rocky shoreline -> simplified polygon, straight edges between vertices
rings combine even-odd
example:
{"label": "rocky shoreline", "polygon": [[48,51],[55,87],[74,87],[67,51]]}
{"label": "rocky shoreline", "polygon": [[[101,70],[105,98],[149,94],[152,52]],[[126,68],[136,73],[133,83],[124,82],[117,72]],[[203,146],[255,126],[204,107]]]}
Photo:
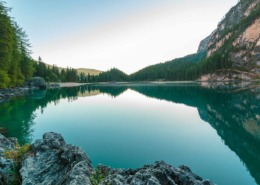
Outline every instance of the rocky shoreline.
{"label": "rocky shoreline", "polygon": [[28,93],[29,91],[34,89],[35,88],[23,87],[17,87],[15,88],[10,88],[4,89],[0,89],[0,103],[1,103],[8,100],[13,97],[20,96],[22,96]]}
{"label": "rocky shoreline", "polygon": [[195,174],[186,166],[182,166],[175,168],[168,164],[162,161],[158,161],[153,164],[137,169],[114,169],[107,166],[99,165],[94,169],[91,163],[91,161],[83,150],[79,147],[68,144],[66,144],[63,138],[60,134],[50,132],[44,134],[42,139],[36,141],[32,145],[24,147],[17,147],[17,139],[13,138],[7,138],[0,134],[0,184],[17,184],[30,185],[39,184],[43,185],[47,184],[64,185],[78,185],[82,184],[87,185],[95,185],[99,184],[104,185],[122,185],[126,184],[139,185],[194,185],[213,185],[213,183],[208,180],[204,180],[199,176]]}
{"label": "rocky shoreline", "polygon": [[[37,86],[22,86],[24,87],[19,87],[3,89],[0,89],[0,103],[7,101],[11,98],[13,97],[22,96],[27,94],[31,91],[35,90],[39,90],[39,87]],[[51,84],[47,84],[46,88],[51,88],[49,89],[64,87],[75,87],[87,84],[86,82],[85,84],[83,83],[50,83]]]}

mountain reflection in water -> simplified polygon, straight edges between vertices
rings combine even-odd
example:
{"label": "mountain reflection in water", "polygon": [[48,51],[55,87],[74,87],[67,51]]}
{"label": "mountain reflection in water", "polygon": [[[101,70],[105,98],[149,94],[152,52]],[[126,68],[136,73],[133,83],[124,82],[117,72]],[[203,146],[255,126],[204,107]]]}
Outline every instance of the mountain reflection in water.
{"label": "mountain reflection in water", "polygon": [[70,88],[52,89],[45,91],[33,91],[27,96],[14,98],[11,101],[0,104],[0,127],[4,127],[8,129],[7,137],[17,137],[20,143],[26,143],[31,142],[33,130],[32,128],[35,123],[35,111],[41,109],[42,113],[49,103],[59,104],[60,99],[66,99],[69,101],[75,101],[80,97],[95,96],[101,94],[107,94],[115,98],[129,89],[136,91],[148,97],[186,105],[197,108],[200,117],[214,128],[227,146],[238,155],[258,184],[260,184],[260,94],[260,87],[258,84],[234,85],[225,86],[221,85],[217,86],[212,86],[209,84],[204,85],[193,83],[191,84],[123,84],[101,85],[90,85]]}

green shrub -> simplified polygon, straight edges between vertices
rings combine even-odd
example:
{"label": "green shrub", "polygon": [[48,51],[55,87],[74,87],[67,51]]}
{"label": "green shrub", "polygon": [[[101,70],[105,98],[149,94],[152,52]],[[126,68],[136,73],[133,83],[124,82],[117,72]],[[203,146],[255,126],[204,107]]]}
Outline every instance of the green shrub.
{"label": "green shrub", "polygon": [[31,145],[30,144],[26,144],[20,147],[20,146],[15,147],[17,148],[12,150],[7,151],[6,150],[4,154],[6,158],[13,159],[15,162],[20,163],[25,155],[28,154],[31,149]]}
{"label": "green shrub", "polygon": [[96,169],[95,172],[93,172],[91,176],[90,177],[90,178],[92,185],[98,185],[107,177],[108,173],[105,171],[99,170],[101,169]]}
{"label": "green shrub", "polygon": [[5,157],[13,160],[14,161],[14,165],[12,169],[9,169],[11,170],[7,172],[11,177],[12,175],[12,180],[11,184],[13,185],[17,185],[21,184],[21,181],[19,171],[21,166],[22,160],[26,154],[29,154],[31,150],[31,146],[30,144],[26,144],[22,146],[17,145],[16,148],[8,151],[5,151],[4,154]]}

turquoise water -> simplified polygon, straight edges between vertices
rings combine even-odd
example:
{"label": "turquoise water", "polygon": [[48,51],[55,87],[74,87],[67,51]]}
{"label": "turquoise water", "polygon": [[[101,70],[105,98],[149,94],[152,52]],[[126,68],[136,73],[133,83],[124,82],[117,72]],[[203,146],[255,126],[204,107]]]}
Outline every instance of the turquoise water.
{"label": "turquoise water", "polygon": [[194,172],[219,184],[253,185],[260,184],[260,86],[244,87],[227,86],[219,88],[202,87],[198,84],[126,84],[124,85],[96,85],[40,91],[36,91],[27,96],[14,99],[0,105],[0,127],[8,127],[8,136],[17,137],[21,143],[31,142],[42,137],[43,133],[51,131],[61,133],[67,142],[82,147],[91,159],[94,166],[100,163],[117,168],[136,168],[148,163],[152,163],[159,160],[163,160],[175,166],[188,165]]}

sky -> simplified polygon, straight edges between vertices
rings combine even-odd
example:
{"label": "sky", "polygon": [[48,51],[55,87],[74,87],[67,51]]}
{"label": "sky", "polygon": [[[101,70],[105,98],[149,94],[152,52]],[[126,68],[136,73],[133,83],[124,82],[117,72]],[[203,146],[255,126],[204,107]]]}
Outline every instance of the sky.
{"label": "sky", "polygon": [[37,60],[40,55],[44,63],[53,64],[61,67],[88,68],[96,69],[105,71],[115,67],[129,74],[137,71],[146,66],[167,61],[187,55],[196,52],[200,41],[216,29],[218,23],[224,16],[230,8],[236,4],[239,0],[220,0],[216,1],[202,0],[43,0],[6,0],[7,6],[12,8],[10,14],[21,27],[25,30],[29,37],[32,48],[32,57]]}

